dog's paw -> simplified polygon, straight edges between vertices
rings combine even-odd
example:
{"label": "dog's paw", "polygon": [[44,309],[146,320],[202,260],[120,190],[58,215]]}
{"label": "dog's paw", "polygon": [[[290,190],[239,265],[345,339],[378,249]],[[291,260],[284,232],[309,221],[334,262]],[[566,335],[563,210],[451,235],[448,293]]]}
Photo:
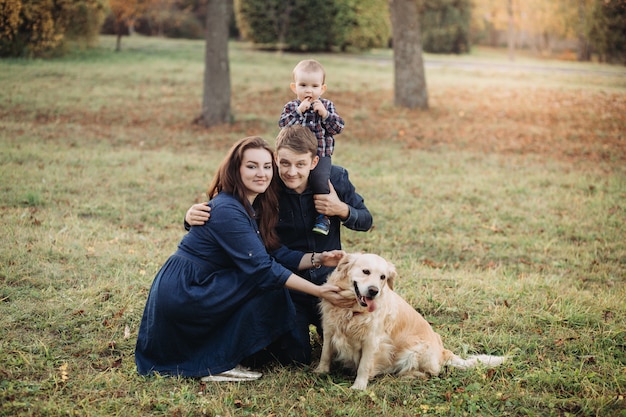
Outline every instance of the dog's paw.
{"label": "dog's paw", "polygon": [[351,389],[358,390],[365,390],[367,387],[367,381],[364,383],[363,383],[359,381],[355,381],[353,385],[352,384]]}
{"label": "dog's paw", "polygon": [[329,372],[329,366],[320,364],[314,369],[314,373],[323,374],[325,374]]}

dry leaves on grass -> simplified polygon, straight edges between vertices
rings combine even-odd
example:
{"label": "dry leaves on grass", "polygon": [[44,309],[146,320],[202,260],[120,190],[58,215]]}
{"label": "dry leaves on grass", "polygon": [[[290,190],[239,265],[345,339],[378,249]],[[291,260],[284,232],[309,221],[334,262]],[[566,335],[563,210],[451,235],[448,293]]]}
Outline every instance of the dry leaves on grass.
{"label": "dry leaves on grass", "polygon": [[[341,95],[337,102],[347,120],[345,131],[358,140],[373,141],[394,139],[413,149],[428,149],[441,146],[451,149],[460,149],[491,153],[537,154],[570,161],[606,162],[618,164],[626,162],[626,99],[620,94],[546,90],[514,91],[501,90],[475,91],[467,89],[439,90],[431,93],[429,111],[400,109],[392,107],[390,94],[380,93],[368,93],[366,100],[370,105],[366,107],[350,107],[356,102],[352,96]],[[355,112],[360,120],[354,124]]]}
{"label": "dry leaves on grass", "polygon": [[[626,163],[626,101],[623,94],[572,90],[564,91],[541,89],[526,90],[453,88],[439,89],[430,88],[429,110],[412,110],[394,107],[392,91],[361,92],[335,92],[330,96],[346,123],[346,128],[336,141],[353,140],[363,144],[396,141],[412,149],[434,149],[439,148],[506,154],[533,154],[575,162],[602,162],[619,165]],[[49,141],[65,141],[68,135],[63,126],[81,126],[88,136],[121,144],[126,141],[148,149],[169,146],[184,149],[210,140],[213,146],[230,144],[234,136],[267,134],[267,129],[277,132],[277,119],[284,102],[291,98],[284,92],[269,91],[236,95],[231,102],[235,123],[207,129],[192,123],[201,106],[196,100],[182,98],[176,108],[156,102],[137,108],[109,107],[96,112],[81,108],[67,114],[57,111],[32,115],[27,114],[17,106],[0,112],[1,117],[16,120],[30,120]],[[250,109],[247,103],[257,100],[268,104],[262,107]],[[276,109],[274,114],[268,114],[267,107]],[[44,129],[53,124],[55,129]]]}

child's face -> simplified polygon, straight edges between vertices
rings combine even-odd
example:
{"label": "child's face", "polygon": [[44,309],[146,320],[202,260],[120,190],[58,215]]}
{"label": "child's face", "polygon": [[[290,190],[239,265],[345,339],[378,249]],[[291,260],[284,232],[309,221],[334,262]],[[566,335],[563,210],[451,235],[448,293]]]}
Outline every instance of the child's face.
{"label": "child's face", "polygon": [[326,90],[326,86],[323,82],[324,75],[322,71],[308,72],[300,70],[295,72],[295,81],[290,85],[292,90],[296,95],[299,100],[303,101],[308,98],[310,101],[317,100]]}

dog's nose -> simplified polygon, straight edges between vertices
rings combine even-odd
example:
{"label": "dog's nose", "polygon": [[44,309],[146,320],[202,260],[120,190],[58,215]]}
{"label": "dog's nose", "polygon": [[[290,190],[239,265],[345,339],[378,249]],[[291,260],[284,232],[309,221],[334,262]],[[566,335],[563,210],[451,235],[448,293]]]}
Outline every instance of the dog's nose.
{"label": "dog's nose", "polygon": [[378,288],[374,286],[370,286],[369,288],[368,286],[368,297],[373,298],[379,293],[379,289]]}

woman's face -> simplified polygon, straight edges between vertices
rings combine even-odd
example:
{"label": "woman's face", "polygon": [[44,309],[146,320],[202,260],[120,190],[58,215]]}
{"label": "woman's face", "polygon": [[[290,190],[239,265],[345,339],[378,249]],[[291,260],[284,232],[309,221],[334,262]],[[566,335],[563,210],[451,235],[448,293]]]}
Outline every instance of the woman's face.
{"label": "woman's face", "polygon": [[306,189],[310,172],[317,164],[319,159],[318,156],[313,157],[310,153],[299,154],[287,148],[280,148],[277,152],[277,160],[279,175],[286,187],[300,194]]}
{"label": "woman's face", "polygon": [[273,177],[272,154],[265,149],[248,149],[244,152],[240,171],[241,179],[246,191],[246,195],[251,204],[258,194],[265,192],[269,186]]}

